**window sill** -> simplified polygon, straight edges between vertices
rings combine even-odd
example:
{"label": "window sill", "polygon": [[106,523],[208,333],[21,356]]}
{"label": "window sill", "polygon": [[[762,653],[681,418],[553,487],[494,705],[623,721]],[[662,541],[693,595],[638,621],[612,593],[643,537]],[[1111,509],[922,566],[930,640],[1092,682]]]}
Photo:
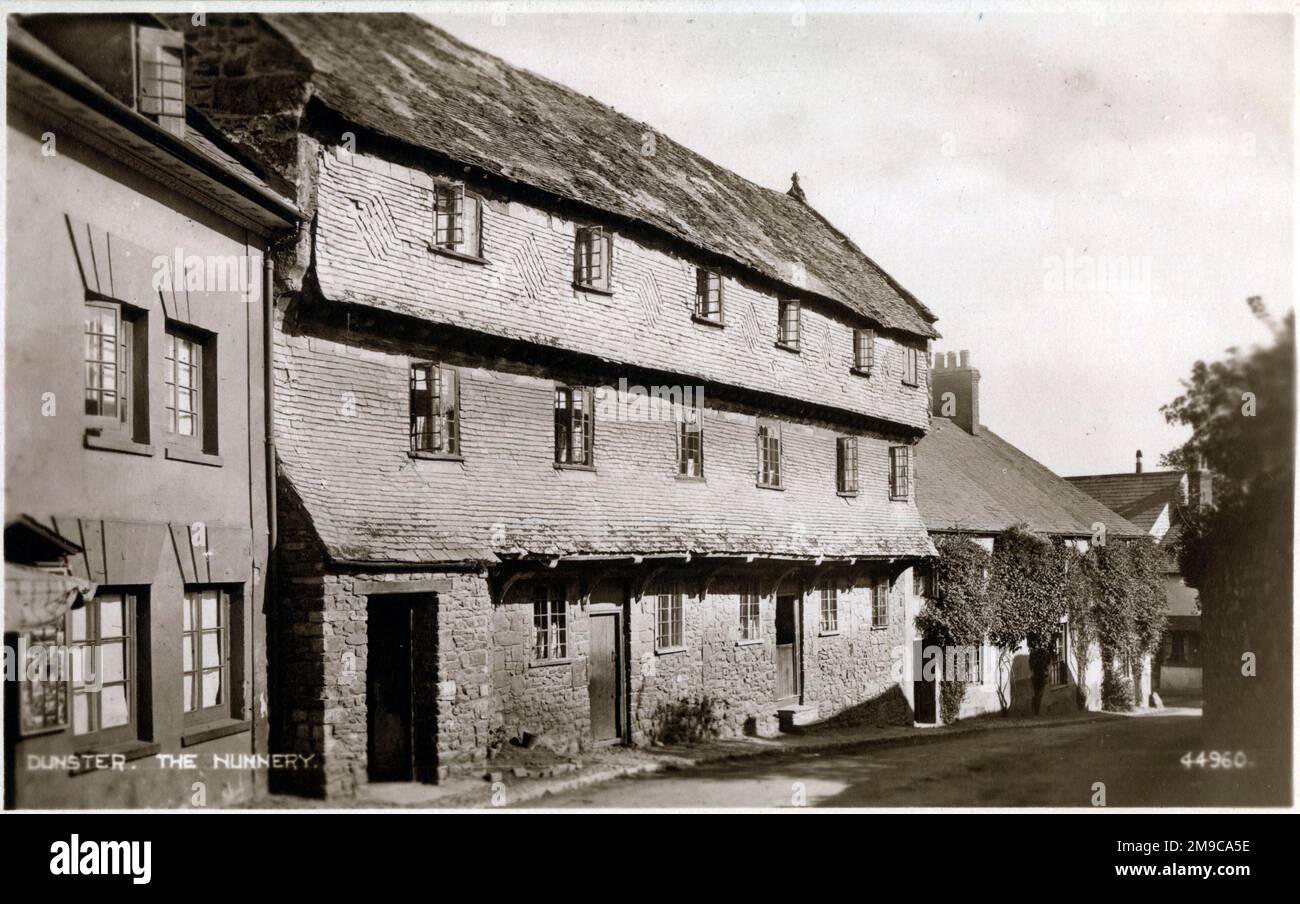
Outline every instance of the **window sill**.
{"label": "window sill", "polygon": [[725,323],[721,318],[717,319],[710,318],[702,315],[693,313],[691,318],[693,322],[720,329],[725,327]]}
{"label": "window sill", "polygon": [[575,281],[572,285],[574,289],[579,291],[596,294],[612,298],[615,293],[611,290],[596,286],[584,284]]}
{"label": "window sill", "polygon": [[870,378],[871,374],[871,369],[854,366],[849,369],[851,374],[865,378]]}
{"label": "window sill", "polygon": [[582,471],[594,473],[597,468],[593,465],[575,464],[554,462],[553,466],[556,470],[567,471]]}
{"label": "window sill", "polygon": [[763,639],[759,638],[758,639],[744,640],[739,640],[735,642],[735,647],[747,647],[760,646],[764,644]]}
{"label": "window sill", "polygon": [[570,665],[574,662],[572,658],[561,658],[557,659],[549,659],[531,660],[529,663],[529,669],[538,668],[544,668],[552,666],[559,666]]}
{"label": "window sill", "polygon": [[909,501],[909,496],[897,496],[891,494],[889,498],[892,501],[898,501],[905,502]]}
{"label": "window sill", "polygon": [[798,345],[794,345],[780,341],[774,343],[776,348],[795,354],[800,354],[800,348]]}
{"label": "window sill", "polygon": [[757,483],[755,483],[756,488],[777,491],[785,491],[785,486]]}
{"label": "window sill", "polygon": [[883,631],[888,630],[890,626],[887,624],[885,625],[874,625],[870,626],[870,631]]}
{"label": "window sill", "polygon": [[465,461],[464,456],[460,454],[430,452],[418,451],[408,451],[408,457],[421,460],[448,461],[461,462]]}
{"label": "window sill", "polygon": [[[153,756],[160,752],[161,744],[155,742],[129,741],[122,743],[78,751],[75,755],[82,758],[121,757],[121,762],[128,762]],[[102,766],[93,762],[83,763],[76,768],[69,771],[69,775],[79,775],[113,768],[110,766]]]}
{"label": "window sill", "polygon": [[184,446],[174,445],[164,446],[164,455],[166,459],[188,462],[216,467],[222,467],[224,463],[223,459],[220,455],[202,452],[202,451]]}
{"label": "window sill", "polygon": [[224,720],[205,726],[197,727],[182,735],[180,742],[182,747],[187,747],[213,740],[245,732],[251,731],[252,725],[250,720]]}
{"label": "window sill", "polygon": [[919,388],[919,382],[910,382],[903,380],[900,385],[906,386],[912,388]]}
{"label": "window sill", "polygon": [[695,476],[679,474],[675,476],[677,480],[688,483],[694,483],[703,484],[707,482],[706,478],[702,475]]}
{"label": "window sill", "polygon": [[676,647],[656,648],[654,652],[656,656],[672,655],[686,652],[687,648],[684,646],[674,646]]}
{"label": "window sill", "polygon": [[471,263],[483,266],[491,263],[483,257],[430,243],[427,247],[430,252],[452,259],[464,262]]}
{"label": "window sill", "polygon": [[152,457],[155,453],[154,447],[150,444],[140,443],[126,437],[112,433],[100,433],[97,428],[88,428],[84,436],[84,442],[86,448]]}
{"label": "window sill", "polygon": [[855,498],[859,496],[859,491],[837,491],[837,496],[844,498]]}
{"label": "window sill", "polygon": [[818,636],[823,637],[839,636],[842,632],[837,629],[835,630],[824,631],[819,631]]}

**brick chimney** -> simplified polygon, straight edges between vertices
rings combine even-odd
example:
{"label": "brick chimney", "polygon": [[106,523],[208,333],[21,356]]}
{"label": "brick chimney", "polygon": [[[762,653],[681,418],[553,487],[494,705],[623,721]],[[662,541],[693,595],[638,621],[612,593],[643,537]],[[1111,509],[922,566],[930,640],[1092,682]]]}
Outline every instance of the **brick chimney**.
{"label": "brick chimney", "polygon": [[[970,354],[968,350],[962,350],[959,357],[954,353],[936,353],[934,366],[930,375],[932,399],[932,413],[936,416],[947,417],[970,434],[978,435],[980,431],[979,404],[979,389],[980,371],[970,366]],[[945,400],[946,394],[952,395]]]}
{"label": "brick chimney", "polygon": [[1141,450],[1137,450],[1135,458],[1135,474],[1143,474],[1143,455]]}

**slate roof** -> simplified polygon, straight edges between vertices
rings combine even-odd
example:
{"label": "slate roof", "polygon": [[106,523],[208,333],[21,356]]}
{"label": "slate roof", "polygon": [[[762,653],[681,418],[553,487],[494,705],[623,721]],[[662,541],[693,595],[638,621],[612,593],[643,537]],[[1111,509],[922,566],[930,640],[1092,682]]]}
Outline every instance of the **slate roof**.
{"label": "slate roof", "polygon": [[[772,278],[837,302],[884,327],[924,337],[937,337],[932,313],[809,206],[785,194],[757,185],[719,166],[649,127],[595,100],[466,45],[422,19],[404,14],[264,14],[260,18],[285,39],[311,67],[309,83],[314,99],[347,120],[372,131],[556,196],[652,227],[700,249],[720,255]],[[649,134],[654,134],[654,154],[641,153]]]}
{"label": "slate roof", "polygon": [[1093,522],[1105,523],[1109,537],[1141,537],[1144,531],[1080,490],[985,427],[974,437],[947,418],[933,417],[930,430],[917,446],[915,481],[918,507],[929,532],[967,532],[991,535],[1022,522],[1035,532],[1057,536],[1091,537]]}
{"label": "slate roof", "polygon": [[1181,471],[1156,471],[1139,474],[1135,472],[1105,475],[1085,475],[1064,478],[1073,485],[1122,515],[1149,533],[1167,505],[1180,502],[1182,497],[1182,485],[1185,473]]}

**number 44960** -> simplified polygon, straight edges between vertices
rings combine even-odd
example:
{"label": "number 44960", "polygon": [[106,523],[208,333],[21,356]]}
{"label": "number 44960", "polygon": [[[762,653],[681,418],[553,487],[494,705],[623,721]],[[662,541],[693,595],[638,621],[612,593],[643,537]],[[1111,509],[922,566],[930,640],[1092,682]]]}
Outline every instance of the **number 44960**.
{"label": "number 44960", "polygon": [[1209,752],[1201,751],[1196,754],[1189,752],[1184,754],[1180,761],[1183,766],[1190,769],[1194,767],[1218,769],[1244,768],[1249,765],[1249,757],[1244,751],[1228,752],[1213,751]]}

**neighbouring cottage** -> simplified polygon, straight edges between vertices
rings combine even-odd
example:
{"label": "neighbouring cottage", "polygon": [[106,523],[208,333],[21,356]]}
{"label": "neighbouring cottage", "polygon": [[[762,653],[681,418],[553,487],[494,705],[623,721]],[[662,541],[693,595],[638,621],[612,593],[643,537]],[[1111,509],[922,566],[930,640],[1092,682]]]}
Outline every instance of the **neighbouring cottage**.
{"label": "neighbouring cottage", "polygon": [[1134,472],[1102,475],[1082,475],[1065,478],[1075,486],[1123,516],[1155,539],[1165,556],[1165,590],[1167,602],[1168,623],[1159,654],[1153,666],[1152,688],[1166,694],[1199,694],[1202,686],[1201,646],[1201,615],[1198,593],[1186,583],[1179,569],[1176,548],[1181,529],[1181,513],[1185,508],[1212,504],[1212,473],[1207,469],[1143,472],[1141,450],[1136,453]]}
{"label": "neighbouring cottage", "polygon": [[[917,504],[931,536],[954,535],[967,536],[991,552],[996,535],[1008,528],[1024,524],[1030,531],[1083,550],[1102,537],[1119,542],[1144,535],[1144,531],[1075,487],[983,425],[980,420],[980,372],[971,364],[969,352],[936,354],[931,373],[932,419],[930,429],[917,446]],[[987,643],[975,653],[976,680],[968,686],[959,717],[1006,709],[1021,713],[1030,712],[1032,693],[1028,651],[1023,645],[1006,657]],[[1054,642],[1041,713],[1075,710],[1081,696],[1087,709],[1100,709],[1102,673],[1099,650],[1079,650],[1066,617]],[[936,721],[937,681],[918,676],[915,696],[917,721]],[[1141,700],[1148,698],[1149,666],[1136,667]],[[912,662],[921,662],[924,642],[911,625]],[[929,582],[921,574],[921,594],[928,592]]]}
{"label": "neighbouring cottage", "polygon": [[801,199],[755,185],[596,101],[488,56],[412,16],[216,15],[187,32],[194,101],[241,146],[294,183],[312,232],[280,255],[276,291],[276,428],[281,470],[276,700],[283,749],[323,756],[325,769],[291,785],[301,793],[347,796],[368,780],[429,780],[482,763],[490,746],[526,731],[573,749],[674,738],[697,730],[736,734],[832,717],[911,722],[905,626],[912,610],[911,569],[933,552],[912,492],[912,451],[929,423],[926,353],[935,317]]}
{"label": "neighbouring cottage", "polygon": [[[5,293],[5,645],[17,680],[5,692],[5,805],[22,808],[165,807],[232,803],[266,787],[264,771],[220,768],[214,757],[269,751],[266,633],[269,500],[262,362],[267,349],[262,256],[271,235],[296,224],[296,208],[244,164],[212,127],[185,109],[181,36],[148,15],[10,16],[8,27],[6,163],[7,215]],[[165,768],[155,754],[192,756],[193,769]]]}

